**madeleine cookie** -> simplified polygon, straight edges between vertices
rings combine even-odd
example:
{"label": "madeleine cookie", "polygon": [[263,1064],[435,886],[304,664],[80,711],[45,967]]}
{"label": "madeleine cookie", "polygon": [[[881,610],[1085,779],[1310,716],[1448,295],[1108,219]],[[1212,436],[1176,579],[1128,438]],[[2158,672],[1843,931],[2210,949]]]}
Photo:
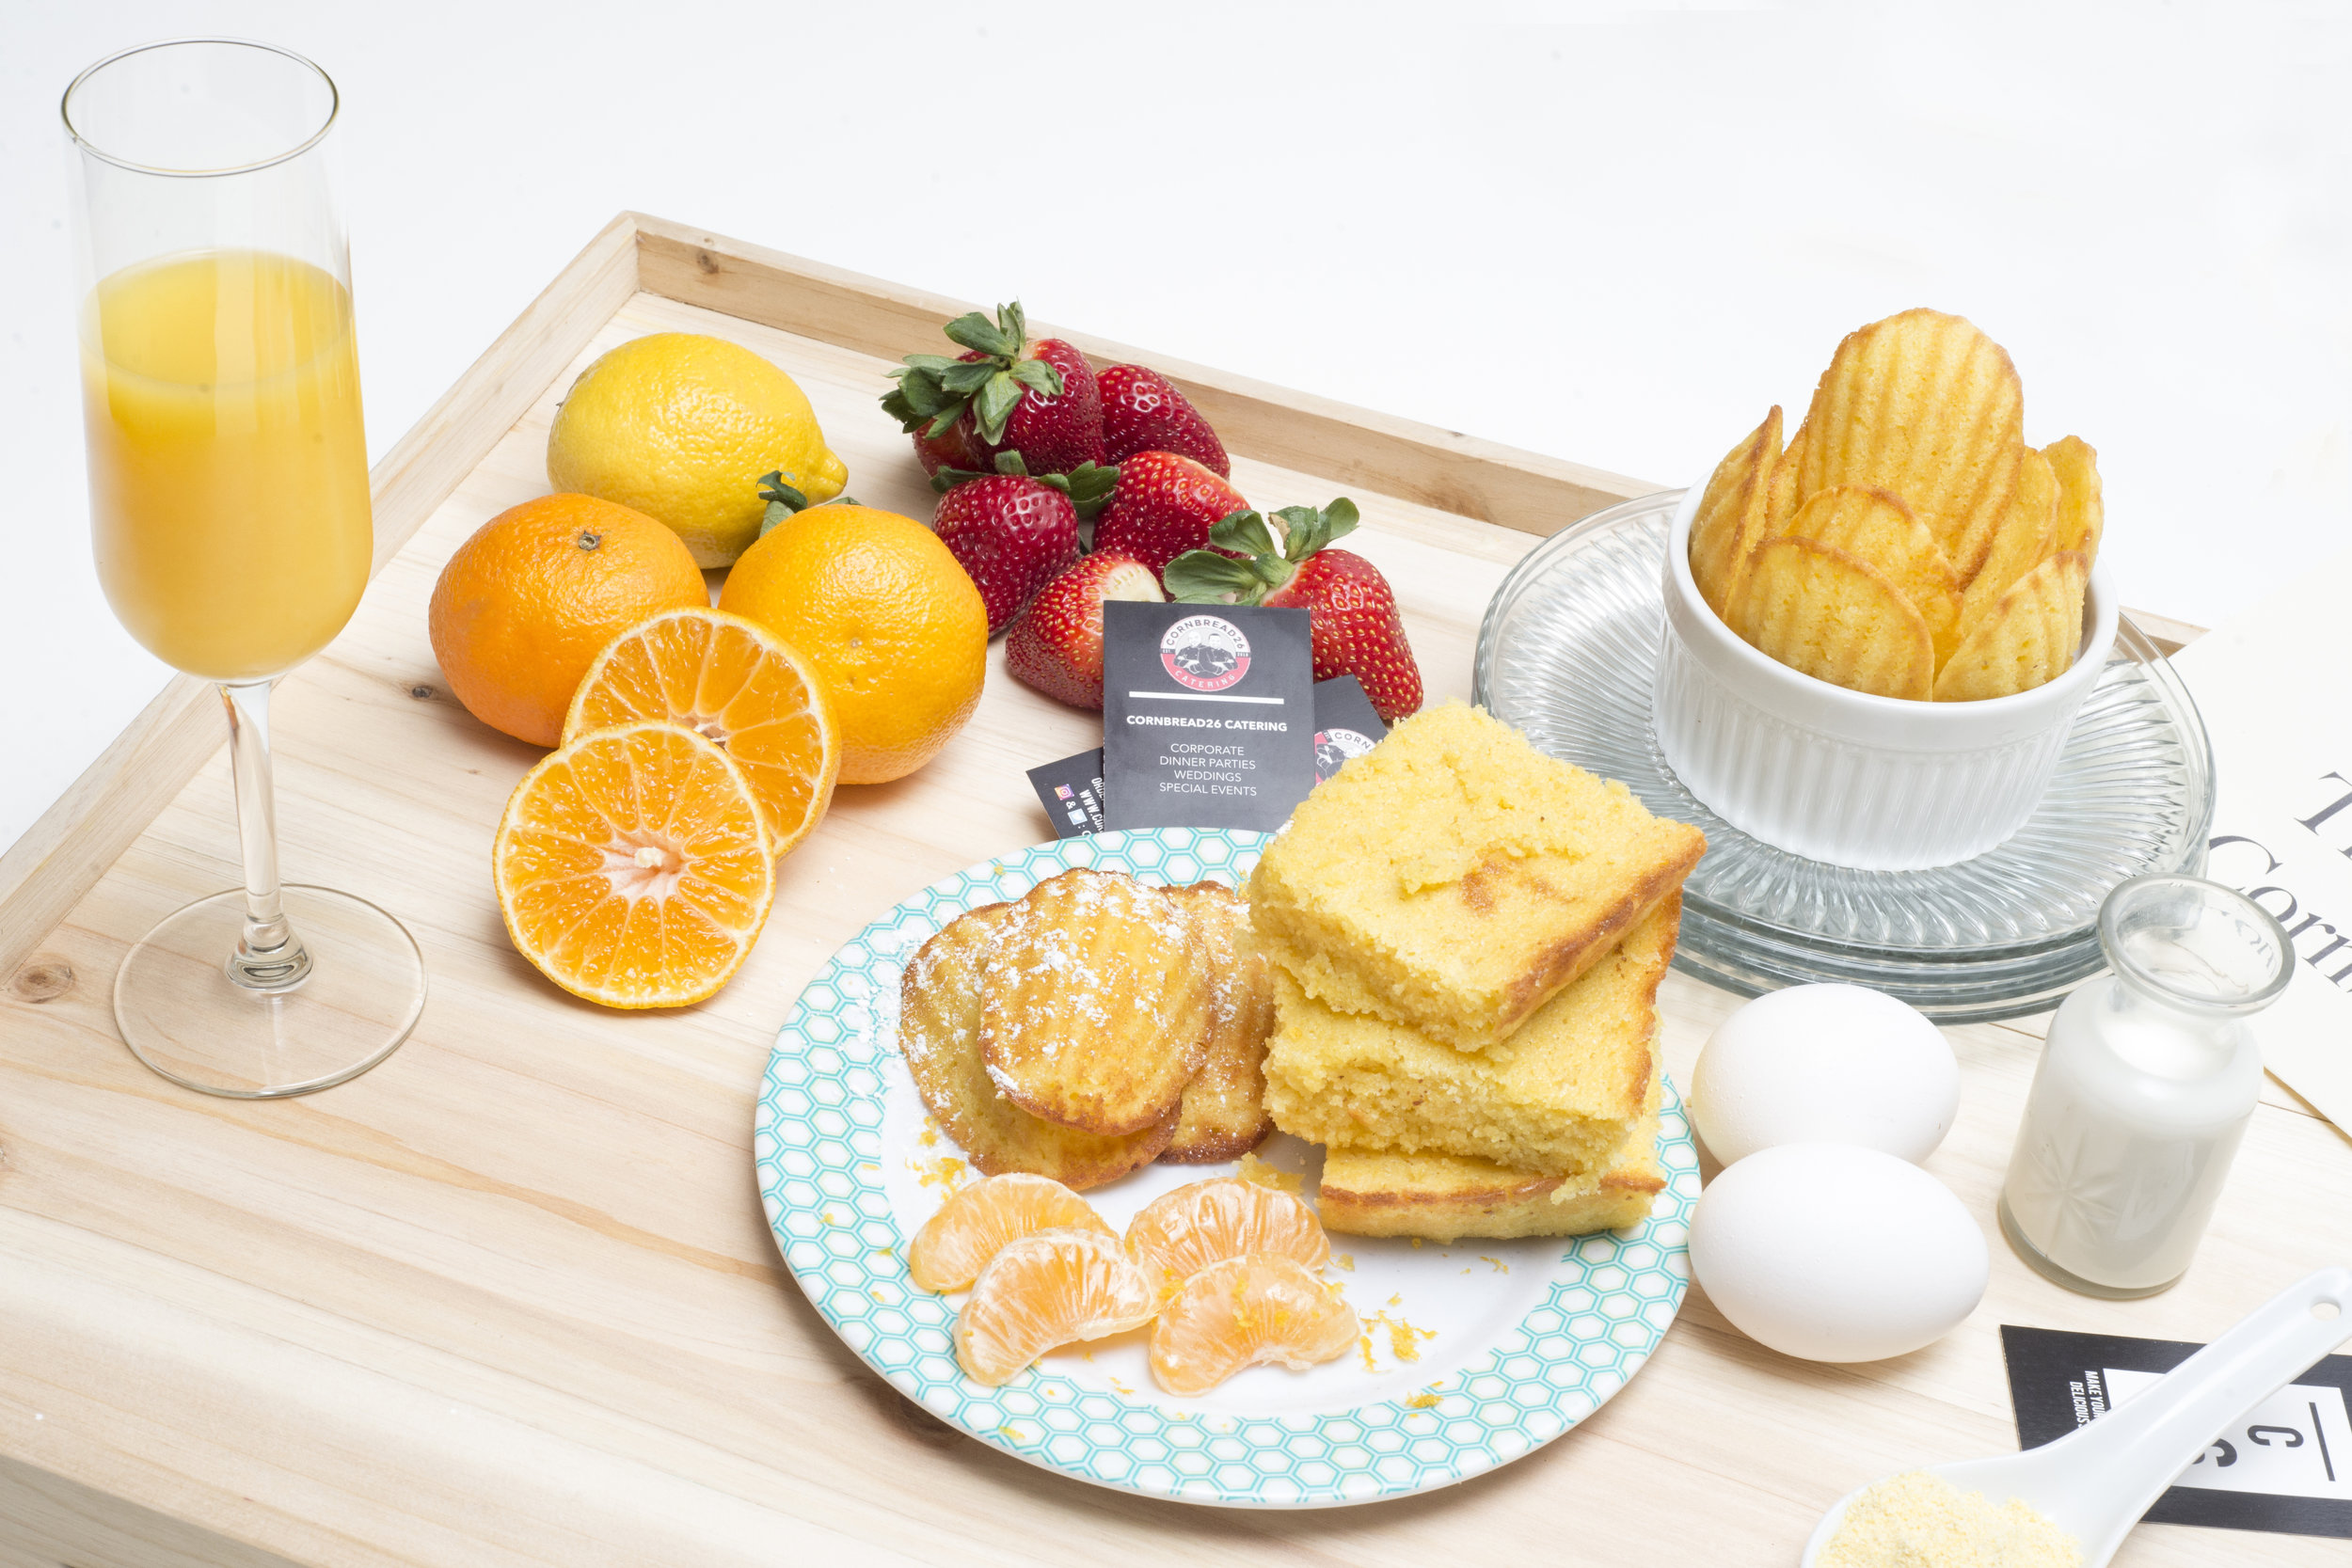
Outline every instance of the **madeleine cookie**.
{"label": "madeleine cookie", "polygon": [[1128,876],[1080,867],[1042,881],[1009,909],[986,964],[981,989],[979,1043],[990,1077],[1013,1103],[1041,1119],[1106,1137],[1139,1132],[1176,1113],[1208,1040],[1212,987],[1196,926],[1176,899]]}
{"label": "madeleine cookie", "polygon": [[1102,1185],[1152,1162],[1168,1145],[1177,1125],[1176,1106],[1139,1132],[1121,1136],[1100,1136],[1046,1122],[1028,1115],[999,1093],[983,1065],[979,1043],[981,974],[1013,907],[1000,902],[969,911],[951,922],[920,948],[902,974],[899,1046],[929,1113],[983,1175],[1028,1172],[1052,1178],[1075,1190]]}
{"label": "madeleine cookie", "polygon": [[1203,1164],[1232,1160],[1257,1148],[1275,1129],[1266,1107],[1263,1066],[1276,1020],[1271,974],[1266,960],[1242,940],[1248,918],[1248,902],[1234,888],[1212,880],[1167,891],[1185,910],[1201,938],[1212,987],[1208,1039],[1200,1067],[1184,1089],[1175,1138],[1160,1158],[1164,1164]]}

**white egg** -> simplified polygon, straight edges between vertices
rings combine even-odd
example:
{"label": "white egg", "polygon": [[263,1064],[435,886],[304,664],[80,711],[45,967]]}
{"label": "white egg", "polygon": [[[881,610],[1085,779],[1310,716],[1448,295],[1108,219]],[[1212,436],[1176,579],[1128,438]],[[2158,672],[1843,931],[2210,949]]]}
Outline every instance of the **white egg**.
{"label": "white egg", "polygon": [[1880,991],[1846,985],[1804,985],[1769,993],[1745,1004],[1716,1029],[1698,1060],[1692,1084],[1692,1120],[1710,1153],[1728,1166],[1761,1149],[1796,1142],[1840,1142],[1875,1148],[1915,1163],[1935,1149],[1953,1123],[1961,1082],[1955,1055],[1938,1029],[1915,1008]]}
{"label": "white egg", "polygon": [[1906,1354],[1939,1338],[1965,1319],[1980,1300],[1988,1281],[1989,1253],[1982,1232],[1957,1197],[1933,1177],[1894,1155],[1849,1145],[1810,1143],[1767,1148],[1724,1169],[1700,1196],[1686,1242],[1693,1275],[1719,1310],[1741,1332],[1782,1354],[1814,1361],[1864,1362]]}

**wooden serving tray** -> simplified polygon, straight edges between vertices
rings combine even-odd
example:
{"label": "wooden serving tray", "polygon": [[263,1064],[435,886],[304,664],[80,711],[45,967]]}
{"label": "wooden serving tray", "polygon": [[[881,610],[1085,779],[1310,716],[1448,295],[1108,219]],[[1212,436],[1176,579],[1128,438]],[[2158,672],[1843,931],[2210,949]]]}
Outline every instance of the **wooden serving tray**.
{"label": "wooden serving tray", "polygon": [[[903,438],[874,406],[888,367],[967,307],[628,214],[604,230],[376,470],[379,576],[343,637],[283,685],[277,708],[279,823],[288,879],[341,886],[398,912],[425,946],[433,996],[410,1043],[361,1079],[304,1100],[259,1104],[188,1094],[139,1067],[115,1037],[109,997],[119,956],[165,911],[238,879],[217,706],[200,682],[175,682],[0,867],[0,1565],[776,1564],[829,1560],[1088,1563],[1227,1559],[1425,1564],[1469,1559],[1787,1564],[1830,1501],[1882,1472],[2015,1445],[1995,1326],[2004,1322],[2180,1338],[2208,1338],[2297,1275],[2342,1259],[2352,1164],[2340,1136],[2273,1085],[2190,1279],[2151,1302],[2104,1305],[2034,1277],[1998,1241],[1992,1205],[2035,1053],[2039,1022],[1951,1029],[1967,1085],[1960,1125],[1931,1162],[1994,1237],[1991,1292],[1961,1330],[1915,1355],[1859,1368],[1791,1363],[1739,1337],[1695,1291],[1654,1361],[1592,1419],[1521,1462],[1445,1492],[1355,1509],[1279,1514],[1206,1510],[1120,1496],[1046,1473],[952,1433],[888,1388],[834,1338],[785,1273],[759,1212],[750,1152],[753,1100],[772,1035],[804,979],[866,921],[939,877],[1046,834],[1024,769],[1096,743],[1097,724],[1006,679],[997,651],[979,714],[934,765],[898,784],[843,790],[825,824],[782,865],[777,909],[754,960],[711,1004],[660,1016],[608,1013],[549,988],[508,947],[488,882],[488,847],[502,800],[537,752],[479,726],[444,692],[425,638],[425,600],[444,557],[486,516],[545,490],[544,444],[554,402],[591,357],[639,333],[683,328],[737,339],[783,364],[809,393],[862,500],[927,517],[931,499]],[[1235,483],[1263,506],[1354,497],[1367,523],[1352,541],[1395,582],[1433,699],[1468,694],[1471,641],[1490,592],[1536,536],[1650,486],[1070,335],[1091,354],[1154,364],[1180,381],[1233,449]],[[2339,1543],[2151,1527],[2116,1560],[2127,1564],[2337,1561]],[[1734,998],[1677,974],[1666,990],[1668,1065],[1680,1076]]]}

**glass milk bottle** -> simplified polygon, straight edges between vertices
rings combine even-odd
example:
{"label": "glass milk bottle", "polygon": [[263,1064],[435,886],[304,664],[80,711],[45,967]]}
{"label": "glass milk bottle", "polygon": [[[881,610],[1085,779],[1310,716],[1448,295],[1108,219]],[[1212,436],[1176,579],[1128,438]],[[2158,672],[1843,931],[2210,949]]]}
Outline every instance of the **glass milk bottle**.
{"label": "glass milk bottle", "polygon": [[2262,1054],[2247,1020],[2277,999],[2291,977],[2294,954],[2278,921],[2239,894],[2210,881],[2182,876],[2143,876],[2120,883],[2102,906],[2098,930],[2111,971],[2076,988],[2055,1016],[2032,1085],[1998,1210],[2004,1232],[2020,1255],[2056,1283],[2087,1294],[2121,1299],[2156,1293],[2179,1280],[2198,1246],[2260,1092]]}

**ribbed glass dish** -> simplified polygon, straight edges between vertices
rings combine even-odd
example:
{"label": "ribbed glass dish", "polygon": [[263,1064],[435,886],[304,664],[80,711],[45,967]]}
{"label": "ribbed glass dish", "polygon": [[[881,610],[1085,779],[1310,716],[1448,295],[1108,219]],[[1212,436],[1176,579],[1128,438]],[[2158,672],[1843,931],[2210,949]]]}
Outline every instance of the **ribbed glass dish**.
{"label": "ribbed glass dish", "polygon": [[1923,871],[1859,871],[1815,862],[1749,838],[1692,797],[1661,758],[1654,737],[1650,704],[1661,629],[1661,576],[1667,535],[1681,492],[1662,492],[1597,513],[1546,541],[1518,563],[1488,605],[1475,654],[1474,698],[1549,753],[1623,782],[1655,812],[1702,827],[1709,848],[1686,886],[1677,967],[1748,995],[1789,983],[1844,981],[1884,990],[1942,1021],[2001,1019],[2043,1010],[2105,964],[2094,924],[2104,895],[2123,879],[2145,872],[2201,872],[2213,809],[2212,750],[2192,699],[2158,649],[2125,617],[2106,670],[2074,722],[2053,783],[2037,812],[2014,837],[1977,859]]}

